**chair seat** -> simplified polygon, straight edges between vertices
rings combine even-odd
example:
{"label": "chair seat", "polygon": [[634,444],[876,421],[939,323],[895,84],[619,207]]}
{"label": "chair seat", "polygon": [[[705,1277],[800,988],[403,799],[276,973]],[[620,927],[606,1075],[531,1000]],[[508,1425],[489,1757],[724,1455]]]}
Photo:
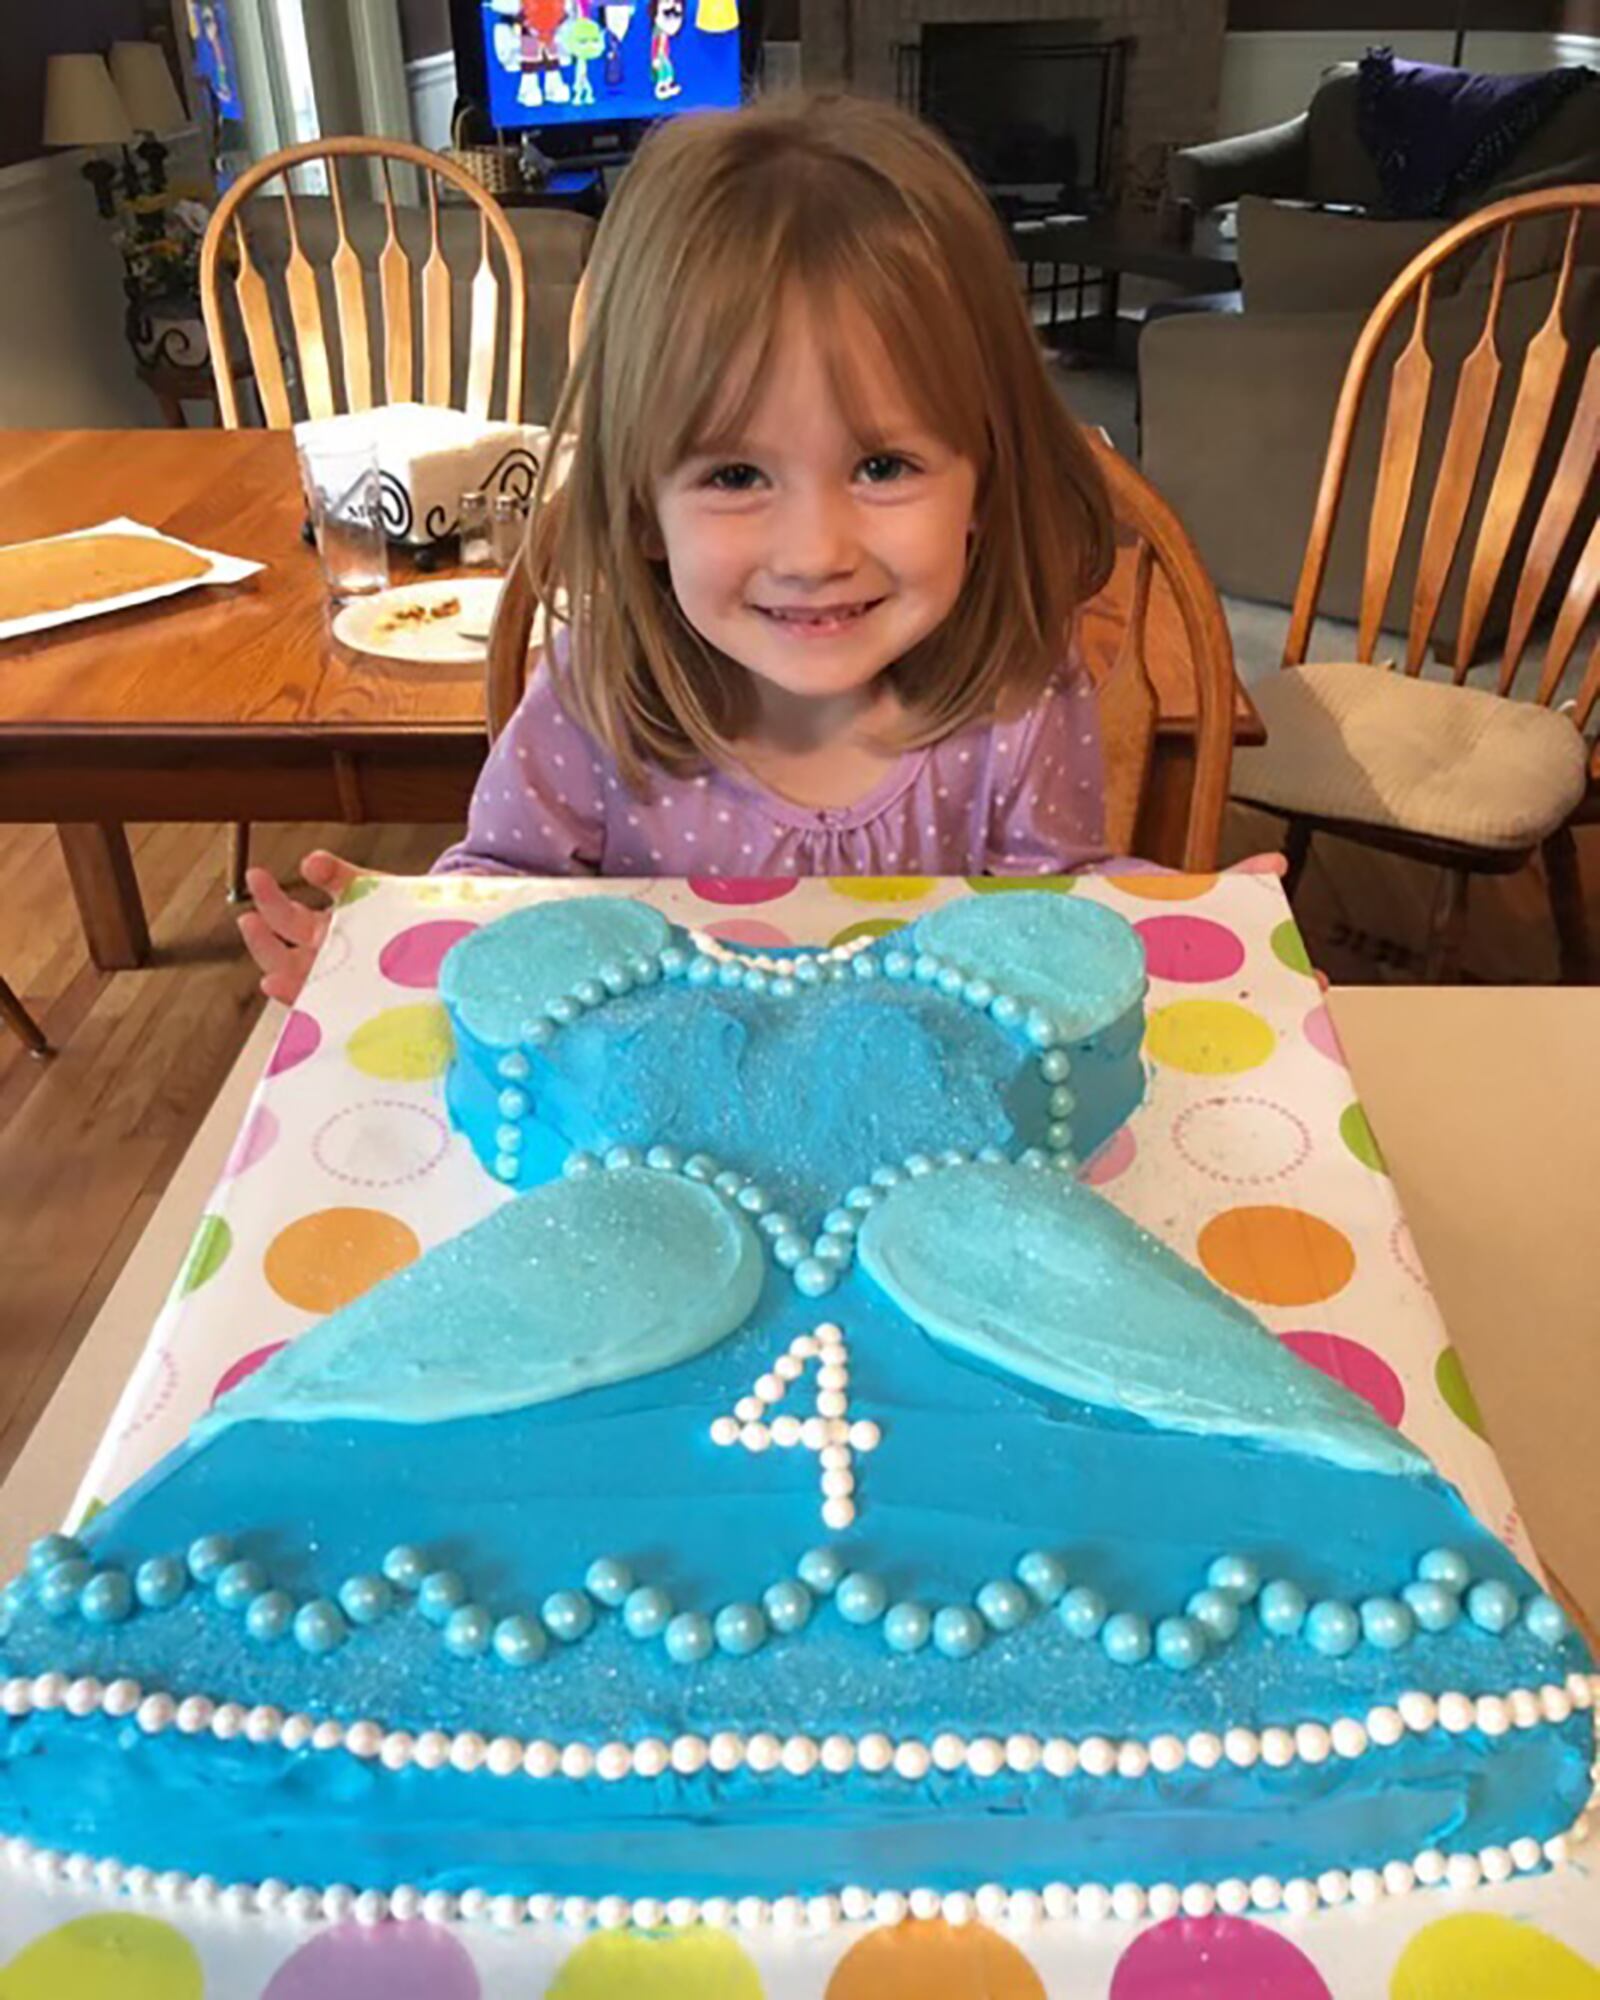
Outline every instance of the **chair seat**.
{"label": "chair seat", "polygon": [[1587,747],[1568,716],[1475,689],[1416,679],[1366,664],[1319,663],[1275,672],[1250,690],[1269,734],[1266,746],[1235,751],[1231,789],[1236,797],[1283,813],[1362,824],[1492,850],[1531,848],[1566,821],[1586,790]]}

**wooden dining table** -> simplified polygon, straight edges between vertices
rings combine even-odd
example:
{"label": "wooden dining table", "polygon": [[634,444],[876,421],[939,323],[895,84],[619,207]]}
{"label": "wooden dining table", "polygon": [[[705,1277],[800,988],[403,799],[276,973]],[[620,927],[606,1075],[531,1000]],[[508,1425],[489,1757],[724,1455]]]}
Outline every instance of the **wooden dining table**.
{"label": "wooden dining table", "polygon": [[[260,561],[266,568],[242,585],[193,591],[0,644],[0,822],[56,823],[92,958],[103,970],[138,966],[149,954],[149,934],[124,825],[130,822],[320,821],[460,824],[485,752],[484,673],[475,666],[415,665],[359,654],[334,641],[319,563],[303,537],[304,508],[290,435],[276,431],[0,431],[0,544],[23,542],[126,515],[199,546]],[[1140,821],[1138,852],[1178,864],[1195,762],[1196,683],[1177,608],[1158,581],[1150,610],[1148,666],[1159,704],[1153,760]],[[1133,551],[1123,548],[1112,581],[1084,619],[1084,648],[1097,675],[1110,671],[1132,589]],[[1233,716],[1235,742],[1263,742],[1261,722],[1241,687]]]}

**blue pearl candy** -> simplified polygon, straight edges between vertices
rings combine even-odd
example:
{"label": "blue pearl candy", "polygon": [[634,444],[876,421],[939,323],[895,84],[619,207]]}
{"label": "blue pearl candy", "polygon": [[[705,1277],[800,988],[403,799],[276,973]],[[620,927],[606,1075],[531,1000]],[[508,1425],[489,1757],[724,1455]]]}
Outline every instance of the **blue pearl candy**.
{"label": "blue pearl candy", "polygon": [[1559,1603],[1544,1593],[1538,1593],[1529,1598],[1522,1612],[1522,1623],[1531,1636],[1541,1643],[1554,1647],[1568,1637],[1572,1628],[1567,1614]]}
{"label": "blue pearl candy", "polygon": [[876,1206],[881,1198],[880,1191],[870,1185],[858,1184],[847,1191],[843,1199],[843,1204],[847,1209],[864,1214]]}
{"label": "blue pearl candy", "polygon": [[565,1178],[574,1179],[590,1175],[599,1170],[600,1162],[594,1154],[582,1149],[577,1149],[567,1155],[562,1164],[562,1173]]}
{"label": "blue pearl candy", "polygon": [[600,968],[598,978],[609,994],[615,997],[620,997],[632,990],[633,980],[626,967],[611,962]]}
{"label": "blue pearl candy", "polygon": [[1192,1594],[1185,1607],[1186,1614],[1204,1628],[1209,1637],[1222,1644],[1231,1640],[1238,1631],[1240,1616],[1239,1604],[1229,1593],[1212,1588],[1206,1588]]}
{"label": "blue pearl candy", "polygon": [[871,1573],[855,1572],[842,1578],[835,1593],[835,1601],[841,1617],[853,1625],[867,1625],[882,1617],[887,1607],[887,1590],[881,1579]]}
{"label": "blue pearl candy", "polygon": [[682,1164],[682,1154],[678,1148],[663,1143],[650,1146],[645,1155],[645,1165],[653,1170],[661,1172],[678,1172]]}
{"label": "blue pearl candy", "polygon": [[754,1182],[749,1182],[739,1189],[736,1196],[737,1203],[740,1208],[753,1216],[759,1217],[770,1208],[770,1199],[764,1190]]}
{"label": "blue pearl candy", "polygon": [[750,992],[759,994],[769,990],[769,976],[759,968],[749,968],[744,971],[743,982],[745,989]]}
{"label": "blue pearl candy", "polygon": [[522,1150],[525,1136],[521,1126],[509,1124],[498,1126],[495,1137],[497,1147],[503,1155],[514,1155]]}
{"label": "blue pearl candy", "polygon": [[84,1559],[87,1553],[86,1547],[78,1538],[61,1533],[50,1533],[37,1538],[31,1546],[27,1558],[27,1572],[30,1577],[39,1578],[63,1561]]}
{"label": "blue pearl candy", "polygon": [[813,1610],[813,1597],[803,1582],[793,1579],[783,1579],[769,1587],[763,1595],[762,1604],[769,1625],[779,1634],[788,1635],[801,1631],[809,1621]]}
{"label": "blue pearl candy", "polygon": [[1070,1124],[1058,1121],[1047,1124],[1045,1132],[1045,1142],[1048,1149],[1056,1153],[1065,1153],[1071,1149],[1073,1136]]}
{"label": "blue pearl candy", "polygon": [[680,1613],[669,1620],[665,1628],[664,1643],[669,1659],[676,1665],[687,1666],[698,1664],[710,1656],[716,1645],[716,1635],[710,1619],[699,1613]]}
{"label": "blue pearl candy", "polygon": [[962,997],[966,1004],[978,1011],[986,1011],[996,996],[996,990],[991,981],[980,976],[967,979],[962,989]]}
{"label": "blue pearl candy", "polygon": [[814,1255],[804,1256],[792,1269],[793,1284],[803,1296],[814,1298],[826,1295],[836,1286],[838,1273],[828,1264]]}
{"label": "blue pearl candy", "polygon": [[586,1008],[595,1008],[603,1004],[607,997],[607,989],[601,981],[594,979],[585,979],[577,983],[573,990],[573,998]]}
{"label": "blue pearl candy", "polygon": [[581,1010],[576,1000],[569,996],[557,996],[546,1003],[545,1012],[550,1021],[559,1026],[569,1025],[577,1019]]}
{"label": "blue pearl candy", "polygon": [[988,1008],[991,1018],[999,1025],[1006,1028],[1013,1028],[1022,1020],[1024,1011],[1021,1002],[1009,994],[999,993]]}
{"label": "blue pearl candy", "polygon": [[592,1562],[585,1574],[584,1585],[588,1594],[603,1606],[614,1609],[622,1607],[634,1587],[634,1577],[631,1567],[619,1558],[601,1557]]}
{"label": "blue pearl candy", "polygon": [[917,983],[932,985],[936,983],[944,969],[943,962],[934,955],[926,953],[919,953],[914,960],[912,969],[913,977]]}
{"label": "blue pearl candy", "polygon": [[178,1557],[157,1555],[141,1563],[134,1577],[135,1593],[141,1605],[148,1609],[159,1610],[169,1608],[183,1596],[189,1581],[187,1567]]}
{"label": "blue pearl candy", "polygon": [[541,1607],[541,1616],[547,1628],[555,1638],[564,1643],[573,1643],[582,1638],[591,1628],[594,1618],[593,1603],[583,1591],[562,1590],[549,1594]]}
{"label": "blue pearl candy", "polygon": [[968,978],[958,967],[946,966],[940,973],[935,983],[939,991],[949,997],[954,998],[963,994]]}
{"label": "blue pearl candy", "polygon": [[714,1623],[714,1636],[719,1649],[733,1657],[741,1658],[757,1652],[767,1641],[768,1627],[764,1613],[758,1605],[740,1602],[727,1605],[718,1611]]}
{"label": "blue pearl candy", "polygon": [[1155,1652],[1161,1663],[1173,1671],[1189,1671],[1199,1664],[1206,1654],[1207,1644],[1205,1628],[1195,1620],[1187,1617],[1167,1617],[1158,1622],[1154,1635]]}
{"label": "blue pearl candy", "polygon": [[1305,1622],[1308,1610],[1308,1600],[1305,1592],[1294,1582],[1280,1578],[1263,1585],[1257,1604],[1257,1614],[1263,1628],[1274,1637],[1291,1638],[1298,1634]]}
{"label": "blue pearl candy", "polygon": [[1414,1581],[1404,1586],[1400,1594],[1402,1600],[1409,1608],[1418,1626],[1425,1632],[1438,1633],[1447,1630],[1457,1622],[1461,1614],[1460,1602],[1455,1592],[1442,1583],[1426,1581]]}
{"label": "blue pearl candy", "polygon": [[1367,1642],[1381,1651],[1396,1651],[1407,1645],[1415,1637],[1416,1621],[1410,1606],[1395,1597],[1376,1596],[1362,1601],[1359,1610],[1362,1632]]}
{"label": "blue pearl candy", "polygon": [[1441,1583],[1459,1595],[1466,1590],[1471,1580],[1471,1569],[1466,1557],[1458,1551],[1447,1548],[1435,1548],[1426,1552],[1419,1558],[1416,1568],[1417,1578],[1423,1581]]}
{"label": "blue pearl candy", "polygon": [[731,990],[743,985],[745,978],[744,968],[736,962],[731,960],[722,962],[718,968],[717,982],[720,987]]}
{"label": "blue pearl candy", "polygon": [[797,992],[797,982],[787,975],[775,977],[771,980],[769,989],[773,996],[779,998],[790,998]]}
{"label": "blue pearl candy", "polygon": [[511,1153],[500,1153],[495,1157],[494,1170],[497,1177],[508,1183],[516,1181],[521,1171],[521,1165],[518,1155]]}
{"label": "blue pearl candy", "polygon": [[1063,1086],[1052,1088],[1048,1098],[1048,1109],[1050,1117],[1055,1120],[1068,1120],[1077,1107],[1077,1099],[1075,1093]]}
{"label": "blue pearl candy", "polygon": [[729,1168],[719,1171],[714,1177],[711,1184],[715,1191],[730,1199],[735,1199],[745,1185],[745,1178],[738,1170]]}
{"label": "blue pearl candy", "polygon": [[191,1543],[187,1556],[189,1571],[196,1582],[209,1585],[233,1559],[234,1546],[230,1537],[220,1534],[210,1534],[199,1537]]}
{"label": "blue pearl candy", "polygon": [[719,969],[717,961],[703,955],[694,958],[688,967],[687,978],[690,985],[697,988],[702,988],[713,983],[717,980]]}
{"label": "blue pearl candy", "polygon": [[[836,1235],[820,1235],[811,1247],[813,1260],[836,1272],[848,1266],[854,1255],[853,1245],[849,1239]],[[798,1266],[795,1277],[798,1283]]]}
{"label": "blue pearl candy", "polygon": [[347,1578],[339,1589],[338,1598],[341,1608],[352,1624],[365,1627],[376,1623],[390,1611],[394,1601],[394,1587],[386,1577],[363,1573]]}
{"label": "blue pearl candy", "polygon": [[838,1552],[830,1548],[822,1547],[809,1550],[802,1555],[796,1567],[800,1579],[815,1595],[828,1596],[835,1591],[845,1574],[845,1564]]}
{"label": "blue pearl candy", "polygon": [[107,1625],[121,1623],[131,1614],[135,1603],[133,1588],[126,1574],[118,1569],[107,1569],[93,1576],[83,1589],[78,1600],[80,1612],[87,1622],[94,1625]]}
{"label": "blue pearl candy", "polygon": [[340,1646],[348,1635],[346,1622],[337,1605],[328,1599],[314,1599],[300,1607],[293,1620],[293,1636],[301,1649],[312,1656],[326,1655]]}
{"label": "blue pearl candy", "polygon": [[933,1621],[933,1643],[937,1651],[945,1657],[957,1660],[969,1657],[978,1651],[984,1642],[986,1628],[977,1611],[965,1606],[945,1606],[937,1612]]}
{"label": "blue pearl candy", "polygon": [[1324,1658],[1340,1658],[1352,1652],[1361,1637],[1361,1620],[1351,1605],[1335,1600],[1325,1600],[1312,1605],[1305,1619],[1305,1638],[1314,1651]]}
{"label": "blue pearl candy", "polygon": [[672,1600],[664,1590],[653,1586],[642,1586],[632,1591],[625,1600],[622,1610],[623,1624],[631,1637],[642,1640],[655,1637],[662,1633],[673,1614]]}
{"label": "blue pearl candy", "polygon": [[553,1039],[554,1029],[552,1023],[546,1019],[536,1019],[523,1023],[519,1031],[519,1039],[526,1048],[540,1049],[546,1047]]}
{"label": "blue pearl candy", "polygon": [[539,1622],[525,1615],[517,1614],[502,1619],[495,1625],[492,1636],[493,1649],[498,1659],[507,1667],[521,1669],[535,1664],[544,1657],[548,1646],[547,1634]]}
{"label": "blue pearl candy", "polygon": [[445,1647],[453,1656],[464,1659],[478,1657],[487,1652],[492,1638],[494,1622],[486,1608],[476,1604],[466,1604],[452,1612],[444,1625],[442,1634]]}
{"label": "blue pearl candy", "polygon": [[391,1548],[383,1558],[382,1568],[385,1578],[398,1589],[409,1593],[416,1592],[429,1572],[429,1565],[423,1553],[412,1546],[402,1544]]}
{"label": "blue pearl candy", "polygon": [[507,1121],[518,1121],[525,1117],[529,1108],[529,1100],[525,1092],[513,1087],[500,1092],[497,1101],[497,1109],[500,1117]]}
{"label": "blue pearl candy", "polygon": [[264,1592],[251,1602],[245,1614],[245,1629],[250,1639],[263,1643],[273,1642],[289,1630],[295,1616],[296,1608],[293,1598],[280,1588]]}
{"label": "blue pearl candy", "polygon": [[639,1148],[626,1144],[616,1144],[607,1149],[603,1157],[603,1165],[609,1172],[642,1166],[642,1154]]}
{"label": "blue pearl candy", "polygon": [[935,1171],[935,1162],[927,1153],[918,1152],[907,1156],[903,1164],[907,1174],[913,1178],[924,1178]]}
{"label": "blue pearl candy", "polygon": [[1065,1084],[1071,1072],[1071,1059],[1066,1049],[1056,1046],[1043,1051],[1039,1060],[1040,1071],[1046,1082],[1054,1085]]}
{"label": "blue pearl candy", "polygon": [[1042,1051],[1054,1046],[1059,1037],[1055,1022],[1040,1009],[1029,1009],[1023,1024],[1024,1030],[1030,1042],[1038,1049]]}
{"label": "blue pearl candy", "polygon": [[1504,1634],[1516,1621],[1519,1609],[1518,1599],[1508,1585],[1497,1580],[1485,1580],[1475,1585],[1468,1591],[1465,1602],[1469,1619],[1482,1630],[1494,1635]]}
{"label": "blue pearl candy", "polygon": [[1067,1587],[1067,1573],[1064,1565],[1056,1556],[1044,1551],[1029,1551],[1021,1557],[1016,1566],[1017,1579],[1039,1604],[1048,1607],[1059,1602]]}
{"label": "blue pearl candy", "polygon": [[1057,1617],[1072,1637],[1083,1640],[1095,1639],[1106,1620],[1109,1608],[1104,1597],[1098,1591],[1086,1586],[1076,1586],[1066,1592],[1057,1606]]}
{"label": "blue pearl candy", "polygon": [[1214,1559],[1207,1571],[1207,1583],[1214,1590],[1226,1592],[1242,1603],[1248,1603],[1256,1597],[1262,1585],[1259,1565],[1247,1555],[1225,1554]]}
{"label": "blue pearl candy", "polygon": [[530,1073],[530,1066],[526,1056],[520,1051],[514,1050],[502,1056],[497,1063],[497,1074],[503,1080],[509,1083],[518,1083],[526,1080]]}
{"label": "blue pearl candy", "polygon": [[828,1211],[823,1218],[822,1229],[825,1234],[853,1237],[859,1230],[861,1217],[843,1206]]}
{"label": "blue pearl candy", "polygon": [[784,1268],[794,1270],[808,1257],[810,1246],[806,1239],[797,1232],[780,1234],[773,1243],[772,1254],[775,1262]]}
{"label": "blue pearl candy", "polygon": [[821,982],[822,968],[814,956],[805,955],[797,958],[794,967],[794,976],[801,985],[814,986]]}
{"label": "blue pearl candy", "polygon": [[423,1577],[417,1593],[417,1608],[429,1623],[442,1626],[453,1611],[466,1601],[467,1593],[464,1581],[455,1571],[438,1569]]}
{"label": "blue pearl candy", "polygon": [[1026,1622],[1032,1612],[1032,1603],[1027,1592],[1020,1584],[1006,1580],[994,1580],[983,1585],[977,1593],[976,1602],[979,1613],[990,1628],[998,1633],[1005,1633],[1016,1629]]}
{"label": "blue pearl candy", "polygon": [[636,983],[644,985],[654,984],[659,978],[661,970],[658,957],[637,952],[629,957],[627,965]]}
{"label": "blue pearl candy", "polygon": [[269,1585],[264,1567],[258,1562],[244,1558],[231,1563],[220,1572],[213,1587],[216,1602],[225,1611],[241,1611]]}
{"label": "blue pearl candy", "polygon": [[933,1617],[923,1605],[907,1601],[889,1607],[884,1620],[884,1638],[891,1650],[901,1654],[918,1652],[929,1643],[933,1628]]}
{"label": "blue pearl candy", "polygon": [[1152,1650],[1152,1634],[1147,1620],[1139,1614],[1119,1611],[1107,1619],[1099,1635],[1102,1648],[1113,1663],[1126,1666],[1139,1664],[1149,1658]]}
{"label": "blue pearl candy", "polygon": [[773,1240],[792,1235],[803,1245],[805,1240],[799,1234],[799,1223],[785,1211],[769,1209],[758,1217],[757,1226],[762,1234]]}
{"label": "blue pearl candy", "polygon": [[91,1579],[93,1572],[90,1563],[81,1558],[68,1558],[58,1562],[40,1577],[37,1584],[38,1603],[48,1616],[61,1617],[76,1607],[80,1594]]}
{"label": "blue pearl candy", "polygon": [[682,947],[677,945],[668,945],[657,954],[657,962],[664,977],[673,978],[683,975],[688,965],[690,954]]}

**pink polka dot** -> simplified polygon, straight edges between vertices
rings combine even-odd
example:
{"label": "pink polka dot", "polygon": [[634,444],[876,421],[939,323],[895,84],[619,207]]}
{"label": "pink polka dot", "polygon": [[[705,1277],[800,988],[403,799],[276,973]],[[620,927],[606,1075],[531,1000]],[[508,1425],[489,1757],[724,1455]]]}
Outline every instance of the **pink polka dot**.
{"label": "pink polka dot", "polygon": [[322,1039],[322,1030],[315,1018],[297,1009],[287,1018],[267,1069],[267,1076],[274,1077],[292,1070],[315,1053]]}
{"label": "pink polka dot", "polygon": [[1190,914],[1152,916],[1133,925],[1144,946],[1148,968],[1153,977],[1184,983],[1203,983],[1225,979],[1241,968],[1246,956],[1243,943],[1231,929],[1214,921]]}
{"label": "pink polka dot", "polygon": [[1249,1920],[1218,1916],[1204,1919],[1172,1918],[1141,1933],[1126,1950],[1113,1973],[1109,2000],[1333,2000],[1329,1987],[1303,1952],[1280,1933]]}
{"label": "pink polka dot", "polygon": [[790,894],[800,885],[797,878],[748,878],[705,876],[689,876],[687,885],[695,895],[708,902],[724,905],[734,905],[769,902]]}
{"label": "pink polka dot", "polygon": [[1319,1005],[1305,1017],[1302,1027],[1307,1040],[1320,1054],[1343,1068],[1348,1066],[1330,1014],[1325,1005]]}
{"label": "pink polka dot", "polygon": [[423,1922],[387,1923],[370,1927],[351,1922],[328,1929],[297,1949],[267,1985],[261,2000],[480,2000],[481,1984],[466,1949],[447,1929]]}
{"label": "pink polka dot", "polygon": [[1403,1385],[1392,1367],[1369,1347],[1346,1336],[1319,1331],[1291,1331],[1280,1336],[1282,1343],[1309,1364],[1367,1401],[1380,1418],[1394,1427],[1400,1424],[1406,1407]]}
{"label": "pink polka dot", "polygon": [[287,1341],[282,1340],[262,1346],[245,1355],[230,1365],[218,1379],[212,1393],[212,1403],[253,1374],[269,1359],[288,1345]]}
{"label": "pink polka dot", "polygon": [[760,919],[723,919],[705,927],[709,934],[722,942],[743,947],[766,948],[776,947],[787,948],[794,942],[787,932]]}
{"label": "pink polka dot", "polygon": [[236,1178],[258,1163],[276,1144],[280,1131],[279,1121],[269,1106],[263,1104],[257,1106],[245,1124],[223,1168],[223,1179]]}
{"label": "pink polka dot", "polygon": [[1085,1184],[1095,1187],[1102,1187],[1119,1178],[1133,1163],[1138,1148],[1131,1129],[1123,1126],[1093,1154],[1080,1170],[1078,1178]]}
{"label": "pink polka dot", "polygon": [[413,989],[432,989],[437,985],[441,963],[446,953],[461,939],[478,928],[475,922],[462,919],[440,919],[413,926],[391,938],[379,954],[379,969],[383,976],[394,984]]}

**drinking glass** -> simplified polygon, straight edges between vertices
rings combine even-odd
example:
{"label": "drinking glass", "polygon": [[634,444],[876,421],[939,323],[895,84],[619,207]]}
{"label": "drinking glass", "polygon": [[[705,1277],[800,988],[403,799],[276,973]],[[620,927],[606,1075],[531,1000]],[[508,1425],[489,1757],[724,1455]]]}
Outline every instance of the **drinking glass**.
{"label": "drinking glass", "polygon": [[298,444],[300,465],[325,583],[335,605],[386,589],[389,582],[388,553],[383,525],[376,439],[369,435],[322,441],[307,439]]}

